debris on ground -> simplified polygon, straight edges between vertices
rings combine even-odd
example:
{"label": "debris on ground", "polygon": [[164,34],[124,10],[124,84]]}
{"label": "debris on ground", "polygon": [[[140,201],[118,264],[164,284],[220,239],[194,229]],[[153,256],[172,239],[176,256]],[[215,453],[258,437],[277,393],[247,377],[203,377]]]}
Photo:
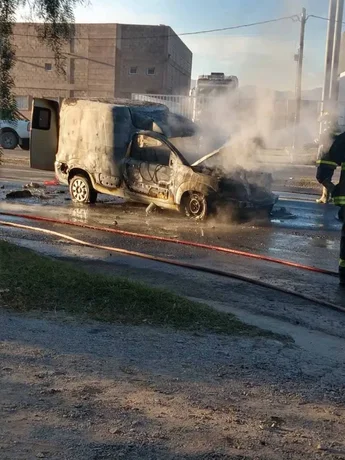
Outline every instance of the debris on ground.
{"label": "debris on ground", "polygon": [[260,423],[260,428],[263,429],[280,429],[285,423],[285,421],[280,417],[274,416],[272,416],[268,418]]}
{"label": "debris on ground", "polygon": [[28,198],[32,197],[32,192],[31,194],[30,190],[15,190],[17,191],[12,191],[6,194],[6,198],[8,199],[23,198]]}
{"label": "debris on ground", "polygon": [[151,203],[147,206],[146,211],[146,215],[148,215],[152,214],[152,213],[157,211],[158,208],[157,207],[154,203]]}
{"label": "debris on ground", "polygon": [[276,209],[271,212],[270,217],[277,219],[294,219],[298,217],[288,211],[287,211],[285,207],[281,207],[280,209]]}
{"label": "debris on ground", "polygon": [[38,183],[34,182],[30,182],[30,183],[24,185],[23,188],[24,189],[37,189],[43,187]]}

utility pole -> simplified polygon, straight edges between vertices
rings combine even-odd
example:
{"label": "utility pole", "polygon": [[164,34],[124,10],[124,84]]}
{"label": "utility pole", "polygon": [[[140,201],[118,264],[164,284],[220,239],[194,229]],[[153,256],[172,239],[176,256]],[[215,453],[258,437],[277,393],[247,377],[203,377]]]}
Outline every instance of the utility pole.
{"label": "utility pole", "polygon": [[297,63],[297,70],[296,83],[295,94],[296,102],[295,115],[294,126],[293,147],[293,151],[297,146],[297,129],[300,122],[301,105],[302,95],[302,78],[303,64],[304,52],[305,30],[307,20],[307,16],[306,9],[302,8],[302,13],[300,17],[301,28],[300,29],[300,35],[299,48],[298,53],[296,57]]}
{"label": "utility pole", "polygon": [[[337,0],[330,0],[329,7],[329,19],[327,37],[326,47],[325,64],[325,73],[323,90],[322,99],[322,104],[321,115],[329,110],[330,92],[332,69],[333,54],[334,46],[335,24],[336,18],[336,14]],[[320,125],[320,135],[322,131],[322,122]]]}
{"label": "utility pole", "polygon": [[332,110],[336,111],[339,95],[339,82],[338,78],[339,70],[339,64],[340,52],[341,40],[342,26],[344,7],[344,0],[337,0],[336,17],[335,31],[334,40],[334,46],[332,62],[331,80],[330,91],[330,98],[332,106]]}

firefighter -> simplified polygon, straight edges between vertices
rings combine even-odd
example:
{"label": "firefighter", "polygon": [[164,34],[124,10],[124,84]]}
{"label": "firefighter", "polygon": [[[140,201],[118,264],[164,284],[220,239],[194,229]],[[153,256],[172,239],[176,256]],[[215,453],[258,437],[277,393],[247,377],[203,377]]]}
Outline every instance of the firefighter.
{"label": "firefighter", "polygon": [[[334,204],[340,207],[338,215],[343,224],[342,228],[340,249],[339,272],[339,277],[340,285],[345,287],[345,218],[344,220],[345,212],[345,132],[336,137],[333,143],[328,151],[323,150],[318,160],[318,165],[316,178],[328,191],[332,195]],[[332,177],[337,166],[341,166],[341,174],[339,183],[335,186],[332,182]]]}
{"label": "firefighter", "polygon": [[[318,120],[323,126],[323,130],[320,136],[319,142],[318,157],[318,161],[325,154],[328,152],[337,135],[341,134],[340,133],[338,126],[333,120],[329,112],[325,112]],[[325,204],[330,202],[333,189],[331,184],[329,182],[325,182],[325,186],[324,184],[321,198],[317,199],[315,202]],[[334,171],[333,172],[331,167],[332,175]]]}

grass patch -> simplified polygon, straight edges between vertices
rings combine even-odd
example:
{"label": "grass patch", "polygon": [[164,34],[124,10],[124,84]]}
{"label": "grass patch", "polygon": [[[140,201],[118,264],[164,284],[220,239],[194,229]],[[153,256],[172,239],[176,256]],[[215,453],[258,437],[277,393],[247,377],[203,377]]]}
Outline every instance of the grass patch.
{"label": "grass patch", "polygon": [[91,273],[74,267],[69,263],[42,256],[30,250],[21,248],[0,240],[0,305],[22,312],[29,311],[52,311],[63,312],[85,318],[116,323],[137,325],[144,324],[171,327],[178,329],[197,331],[205,331],[239,335],[276,337],[273,333],[242,323],[233,315],[216,311],[210,307],[189,300],[162,289],[158,289],[124,279]]}

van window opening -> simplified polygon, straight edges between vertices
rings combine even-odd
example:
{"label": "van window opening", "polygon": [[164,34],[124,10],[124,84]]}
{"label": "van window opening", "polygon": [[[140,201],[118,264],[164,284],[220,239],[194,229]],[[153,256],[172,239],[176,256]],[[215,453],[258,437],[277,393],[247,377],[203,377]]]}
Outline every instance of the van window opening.
{"label": "van window opening", "polygon": [[131,157],[135,160],[165,166],[169,166],[170,160],[171,151],[167,145],[159,140],[149,136],[145,135],[138,135],[133,141],[131,152]]}
{"label": "van window opening", "polygon": [[51,110],[47,109],[48,108],[35,107],[33,115],[32,125],[32,129],[49,130],[51,125]]}

